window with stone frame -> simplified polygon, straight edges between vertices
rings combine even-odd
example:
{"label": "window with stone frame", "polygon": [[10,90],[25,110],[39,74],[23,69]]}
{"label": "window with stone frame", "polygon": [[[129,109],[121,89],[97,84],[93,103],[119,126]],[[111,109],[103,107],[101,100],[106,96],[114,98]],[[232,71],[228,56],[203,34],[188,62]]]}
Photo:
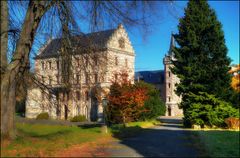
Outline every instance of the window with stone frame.
{"label": "window with stone frame", "polygon": [[171,101],[171,97],[169,97],[169,103]]}
{"label": "window with stone frame", "polygon": [[44,81],[44,76],[42,76],[42,82],[44,85],[45,79]]}
{"label": "window with stone frame", "polygon": [[125,66],[128,67],[128,60],[129,59],[125,58]]}
{"label": "window with stone frame", "polygon": [[53,78],[49,77],[49,85],[52,85],[52,79]]}
{"label": "window with stone frame", "polygon": [[168,87],[170,88],[171,87],[171,83],[168,83]]}
{"label": "window with stone frame", "polygon": [[89,74],[87,72],[85,75],[85,83],[88,84],[89,82]]}
{"label": "window with stone frame", "polygon": [[78,92],[77,90],[76,95],[77,100],[80,100],[81,98],[79,90]]}
{"label": "window with stone frame", "polygon": [[80,75],[78,73],[76,76],[76,83],[79,84],[80,82]]}
{"label": "window with stone frame", "polygon": [[89,96],[88,91],[85,91],[85,100],[88,101],[89,100]]}
{"label": "window with stone frame", "polygon": [[58,69],[59,71],[59,60],[56,60],[57,71]]}
{"label": "window with stone frame", "polygon": [[115,72],[114,77],[115,83],[118,79],[118,74],[116,73]]}
{"label": "window with stone frame", "polygon": [[171,76],[171,72],[169,70],[168,74],[169,78]]}
{"label": "window with stone frame", "polygon": [[45,65],[44,61],[41,62],[42,66],[42,70],[45,70]]}
{"label": "window with stone frame", "polygon": [[98,74],[96,74],[98,73],[94,74],[95,83],[98,83]]}
{"label": "window with stone frame", "polygon": [[60,75],[56,75],[56,80],[58,85],[60,83],[59,76]]}
{"label": "window with stone frame", "polygon": [[98,64],[98,59],[97,55],[94,55],[93,59],[94,61],[94,66],[97,66]]}
{"label": "window with stone frame", "polygon": [[115,64],[117,67],[118,63],[118,57],[115,57]]}
{"label": "window with stone frame", "polygon": [[125,42],[124,38],[120,38],[118,41],[120,49],[121,48],[125,48]]}
{"label": "window with stone frame", "polygon": [[80,67],[80,58],[78,57],[75,58],[76,64],[77,65],[75,66]]}
{"label": "window with stone frame", "polygon": [[52,62],[50,61],[48,62],[49,66],[49,69],[52,69]]}
{"label": "window with stone frame", "polygon": [[43,102],[44,100],[44,94],[45,96],[44,91],[42,88],[41,93],[41,98]]}

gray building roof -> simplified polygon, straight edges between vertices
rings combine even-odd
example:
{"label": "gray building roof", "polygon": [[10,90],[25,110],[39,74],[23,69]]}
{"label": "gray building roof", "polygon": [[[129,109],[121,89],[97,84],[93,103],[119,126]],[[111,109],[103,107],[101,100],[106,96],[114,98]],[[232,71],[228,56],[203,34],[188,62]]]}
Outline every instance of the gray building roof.
{"label": "gray building roof", "polygon": [[158,70],[154,71],[143,71],[135,72],[135,80],[139,80],[138,79],[148,83],[155,84],[163,84],[165,79],[164,78],[164,70]]}
{"label": "gray building roof", "polygon": [[[80,35],[74,36],[70,38],[71,44],[72,46],[70,47],[75,48],[79,48],[83,49],[90,48],[94,48],[98,49],[105,48],[107,42],[112,35],[116,29],[109,29],[111,30],[107,30],[96,32]],[[58,51],[59,51],[62,45],[62,38],[58,38],[60,39],[53,39],[40,54],[36,56],[36,59],[53,57],[59,55]]]}

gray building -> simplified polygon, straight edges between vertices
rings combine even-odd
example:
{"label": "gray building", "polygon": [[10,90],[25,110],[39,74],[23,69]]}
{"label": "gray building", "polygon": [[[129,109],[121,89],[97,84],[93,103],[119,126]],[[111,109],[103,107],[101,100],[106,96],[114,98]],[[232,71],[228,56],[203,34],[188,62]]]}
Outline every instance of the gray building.
{"label": "gray building", "polygon": [[155,85],[155,86],[160,92],[161,97],[164,102],[166,106],[166,116],[180,116],[182,115],[182,111],[183,110],[179,109],[178,105],[181,101],[181,97],[180,97],[175,93],[176,87],[176,83],[179,83],[179,78],[175,75],[172,73],[170,68],[173,66],[171,62],[174,58],[173,47],[175,47],[175,41],[173,36],[171,36],[170,46],[169,50],[165,56],[163,60],[164,68],[164,70],[152,71],[140,71],[135,73],[135,80],[136,82],[140,80]]}

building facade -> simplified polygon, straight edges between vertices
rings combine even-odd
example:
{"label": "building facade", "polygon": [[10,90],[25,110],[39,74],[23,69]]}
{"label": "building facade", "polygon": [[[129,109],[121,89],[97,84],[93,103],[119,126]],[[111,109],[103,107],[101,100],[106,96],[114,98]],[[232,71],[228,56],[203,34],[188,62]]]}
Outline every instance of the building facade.
{"label": "building facade", "polygon": [[164,84],[164,97],[163,97],[166,107],[166,116],[179,116],[183,115],[183,113],[182,109],[179,109],[179,106],[178,106],[181,101],[181,97],[177,95],[175,91],[176,89],[176,84],[180,82],[179,78],[174,74],[172,73],[171,68],[174,65],[170,62],[173,60],[175,60],[174,57],[173,49],[175,46],[175,41],[173,35],[171,37],[170,47],[168,52],[165,56],[163,60],[164,66],[164,79],[165,77]]}
{"label": "building facade", "polygon": [[135,72],[135,80],[136,82],[140,80],[155,85],[156,89],[158,89],[160,92],[161,97],[165,104],[166,108],[166,116],[182,116],[183,114],[182,110],[180,109],[179,109],[178,105],[181,101],[181,97],[180,97],[175,93],[176,87],[176,83],[179,83],[179,78],[175,75],[172,73],[170,68],[173,66],[171,62],[173,59],[174,61],[174,55],[172,50],[175,45],[174,37],[172,36],[171,35],[170,47],[168,52],[165,56],[163,60],[164,68],[164,70],[146,71]]}
{"label": "building facade", "polygon": [[128,73],[130,79],[134,82],[134,67],[135,53],[126,31],[121,24],[115,29],[101,31],[73,37],[70,49],[67,51],[62,47],[63,43],[63,39],[55,39],[48,41],[46,45],[41,49],[35,59],[35,71],[36,85],[28,89],[28,93],[26,103],[26,118],[35,118],[39,113],[48,112],[51,118],[58,119],[65,119],[67,120],[77,115],[85,115],[89,121],[96,121],[102,118],[103,112],[102,100],[106,97],[109,91],[109,88],[113,80],[117,80],[119,73],[123,72],[123,71]]}

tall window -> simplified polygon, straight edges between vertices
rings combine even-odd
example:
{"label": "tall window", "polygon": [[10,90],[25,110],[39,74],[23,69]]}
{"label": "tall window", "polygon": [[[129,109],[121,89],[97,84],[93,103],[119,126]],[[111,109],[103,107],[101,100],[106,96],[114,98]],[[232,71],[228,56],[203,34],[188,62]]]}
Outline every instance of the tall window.
{"label": "tall window", "polygon": [[42,76],[42,82],[44,85],[44,76]]}
{"label": "tall window", "polygon": [[43,102],[44,98],[44,90],[41,90],[41,96],[43,98],[41,98]]}
{"label": "tall window", "polygon": [[56,61],[57,69],[58,71],[59,69],[59,60]]}
{"label": "tall window", "polygon": [[123,38],[120,38],[118,42],[119,42],[119,47],[121,48],[125,48],[125,42]]}
{"label": "tall window", "polygon": [[98,74],[96,74],[94,75],[95,81],[95,83],[98,83]]}
{"label": "tall window", "polygon": [[169,97],[169,103],[171,101],[171,97]]}
{"label": "tall window", "polygon": [[49,85],[53,84],[52,83],[52,79],[53,78],[49,77]]}
{"label": "tall window", "polygon": [[80,92],[78,90],[76,93],[77,100],[80,100]]}
{"label": "tall window", "polygon": [[89,83],[88,79],[89,81],[89,76],[86,72],[85,77],[85,83],[88,84]]}
{"label": "tall window", "polygon": [[171,85],[169,82],[168,85],[169,89]]}
{"label": "tall window", "polygon": [[114,78],[116,82],[118,78],[118,74],[114,74]]}
{"label": "tall window", "polygon": [[45,64],[44,66],[44,61],[41,62],[42,66],[42,70],[44,70],[45,66],[44,68]]}
{"label": "tall window", "polygon": [[77,67],[80,67],[80,60],[78,56],[76,59],[76,63]]}
{"label": "tall window", "polygon": [[128,59],[125,59],[125,66],[128,67]]}
{"label": "tall window", "polygon": [[49,63],[49,69],[52,69],[52,64],[51,66],[52,62],[51,61],[47,62]]}
{"label": "tall window", "polygon": [[169,70],[168,74],[169,78],[171,76],[171,72]]}
{"label": "tall window", "polygon": [[81,83],[80,82],[80,75],[77,74],[76,76],[77,84]]}
{"label": "tall window", "polygon": [[118,63],[118,57],[115,57],[115,64],[117,67]]}
{"label": "tall window", "polygon": [[85,91],[85,98],[87,102],[89,99],[88,91]]}
{"label": "tall window", "polygon": [[97,54],[96,56],[95,54],[94,59],[94,63],[96,67],[98,64]]}
{"label": "tall window", "polygon": [[59,84],[59,75],[56,75],[57,84]]}

